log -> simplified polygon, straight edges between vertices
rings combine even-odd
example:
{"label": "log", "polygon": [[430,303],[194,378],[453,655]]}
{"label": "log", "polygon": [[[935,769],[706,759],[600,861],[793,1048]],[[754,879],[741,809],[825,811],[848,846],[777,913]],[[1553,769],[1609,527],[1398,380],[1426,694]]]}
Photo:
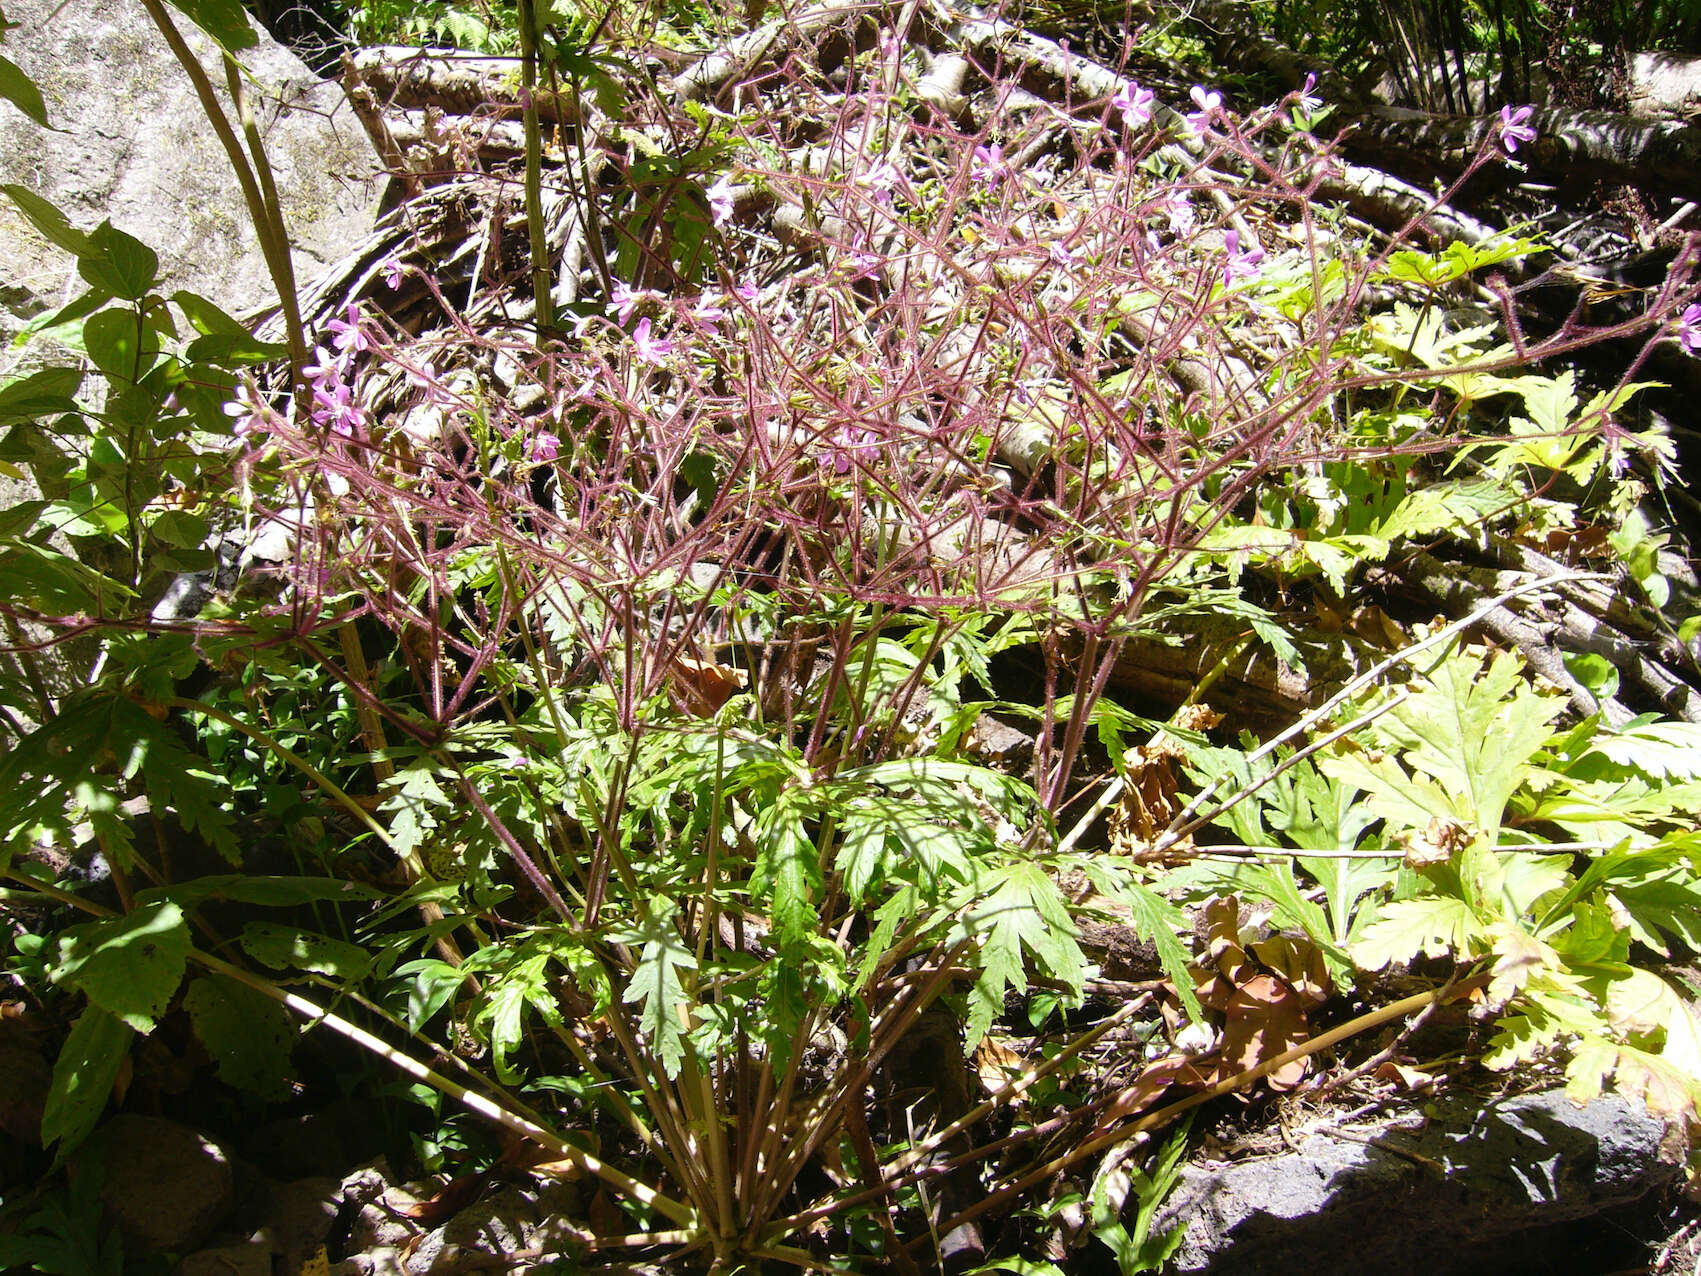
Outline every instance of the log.
{"label": "log", "polygon": [[[409,48],[404,46],[371,46],[357,49],[344,56],[343,85],[352,92],[357,84],[370,92],[383,110],[434,108],[448,115],[492,117],[517,121],[522,113],[519,58],[473,56],[450,50]],[[540,90],[533,97],[540,119],[553,124],[578,124],[578,104],[571,93]]]}
{"label": "log", "polygon": [[[1630,185],[1681,199],[1701,198],[1701,124],[1665,120],[1651,121],[1613,112],[1538,109],[1528,123],[1538,131],[1536,140],[1520,147],[1515,158],[1522,167],[1559,183],[1575,184],[1580,172],[1599,182]],[[1348,122],[1354,125],[1347,147],[1356,156],[1409,172],[1416,165],[1429,177],[1453,178],[1463,171],[1484,146],[1493,144],[1499,129],[1498,117],[1451,117],[1392,107],[1375,107]]]}

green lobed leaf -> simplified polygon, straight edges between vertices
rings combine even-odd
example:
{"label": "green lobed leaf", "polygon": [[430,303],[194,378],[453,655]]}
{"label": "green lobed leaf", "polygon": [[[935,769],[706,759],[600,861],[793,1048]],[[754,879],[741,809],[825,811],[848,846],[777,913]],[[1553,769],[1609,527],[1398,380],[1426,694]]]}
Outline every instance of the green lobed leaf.
{"label": "green lobed leaf", "polygon": [[898,887],[874,913],[875,924],[856,970],[854,987],[860,991],[878,974],[901,929],[924,915],[926,907],[914,885],[905,884]]}
{"label": "green lobed leaf", "polygon": [[286,1099],[290,1092],[291,1056],[297,1033],[289,1009],[247,985],[219,974],[205,974],[192,981],[182,1001],[198,1037],[215,1063],[220,1079],[238,1089],[272,1100]]}
{"label": "green lobed leaf", "polygon": [[1527,376],[1518,378],[1515,383],[1516,389],[1524,401],[1530,424],[1543,434],[1561,435],[1569,429],[1579,403],[1575,390],[1575,373],[1568,370],[1553,376]]}
{"label": "green lobed leaf", "polygon": [[76,411],[74,396],[84,375],[80,369],[71,367],[50,367],[0,387],[0,425],[32,422],[40,418]]}
{"label": "green lobed leaf", "polygon": [[1318,770],[1333,780],[1364,792],[1367,805],[1376,815],[1390,822],[1394,829],[1423,828],[1433,816],[1454,814],[1454,805],[1446,791],[1432,780],[1410,774],[1391,756],[1369,754],[1342,745],[1337,753],[1317,757]]}
{"label": "green lobed leaf", "polygon": [[1701,886],[1691,869],[1680,869],[1651,880],[1616,885],[1609,896],[1615,904],[1628,938],[1632,938],[1664,956],[1669,956],[1668,937],[1675,939],[1692,951],[1701,949]]}
{"label": "green lobed leaf", "polygon": [[10,543],[0,544],[0,578],[4,578],[10,599],[51,615],[98,614],[103,599],[115,602],[133,594],[127,587],[69,556],[33,542],[13,539]]}
{"label": "green lobed leaf", "polygon": [[407,1022],[410,1032],[417,1032],[443,1008],[467,979],[467,972],[440,959],[421,959],[399,966],[393,973],[398,981],[404,981],[407,993]]}
{"label": "green lobed leaf", "polygon": [[130,301],[139,301],[146,297],[158,277],[159,261],[155,250],[104,220],[87,238],[87,247],[79,257],[79,273],[91,286],[108,291],[118,298]]}
{"label": "green lobed leaf", "polygon": [[364,901],[382,898],[383,892],[357,882],[325,877],[250,876],[244,873],[201,877],[185,883],[162,888],[151,888],[138,893],[137,900],[169,899],[188,909],[208,899],[221,899],[277,907],[290,907],[321,901]]}
{"label": "green lobed leaf", "polygon": [[1506,1071],[1520,1064],[1528,1064],[1541,1057],[1557,1043],[1565,1029],[1565,1024],[1538,1007],[1503,1016],[1498,1022],[1482,1059],[1484,1066],[1497,1071]]}
{"label": "green lobed leaf", "polygon": [[0,96],[10,101],[41,127],[50,128],[43,99],[39,90],[31,78],[9,59],[0,55]]}
{"label": "green lobed leaf", "polygon": [[239,0],[169,0],[172,6],[189,18],[226,51],[233,53],[256,46],[258,39]]}
{"label": "green lobed leaf", "polygon": [[1701,778],[1701,723],[1668,721],[1639,723],[1615,732],[1598,731],[1590,743],[1588,752],[1599,755],[1620,766],[1632,767],[1657,780],[1675,779],[1680,780]]}
{"label": "green lobed leaf", "polygon": [[1130,877],[1125,859],[1095,855],[1082,856],[1075,865],[1101,894],[1128,908],[1128,923],[1136,933],[1153,943],[1163,969],[1193,1023],[1204,1023],[1205,1016],[1194,992],[1195,979],[1190,969],[1193,960],[1190,948],[1181,941],[1179,933],[1191,930],[1191,924],[1181,909],[1149,886]]}
{"label": "green lobed leaf", "polygon": [[142,904],[126,916],[69,928],[59,936],[60,957],[53,974],[55,982],[80,989],[95,1004],[139,1032],[149,1032],[181,985],[192,941],[181,908],[166,900]]}
{"label": "green lobed leaf", "polygon": [[1371,735],[1399,750],[1410,775],[1390,760],[1349,753],[1319,761],[1322,771],[1364,789],[1385,815],[1409,827],[1423,828],[1431,816],[1453,816],[1495,841],[1511,795],[1534,770],[1530,760],[1551,735],[1551,723],[1564,707],[1558,698],[1538,694],[1523,680],[1518,659],[1502,651],[1487,661],[1470,651],[1453,650],[1424,670],[1411,693],[1371,728]]}
{"label": "green lobed leaf", "polygon": [[80,1145],[99,1120],[129,1049],[134,1030],[126,1022],[93,1004],[76,1021],[60,1052],[54,1068],[42,1117],[41,1138],[43,1147],[59,1142],[56,1160],[63,1160],[66,1154]]}
{"label": "green lobed leaf", "polygon": [[672,921],[676,908],[671,901],[659,900],[646,921],[615,936],[621,942],[640,947],[639,958],[622,998],[623,1002],[640,1006],[640,1027],[670,1078],[677,1077],[684,1061],[686,1046],[681,1012],[689,1002],[681,973],[696,971],[698,960]]}
{"label": "green lobed leaf", "polygon": [[16,205],[33,227],[52,243],[65,250],[80,257],[91,250],[88,235],[75,229],[61,211],[49,201],[26,187],[15,184],[0,184],[0,188]]}
{"label": "green lobed leaf", "polygon": [[959,882],[968,880],[970,856],[990,845],[987,830],[977,821],[967,824],[926,801],[892,799],[888,811],[896,811],[898,817],[887,824],[887,830],[901,862],[913,863],[924,877],[924,884],[935,891],[946,880]]}
{"label": "green lobed leaf", "polygon": [[786,789],[756,817],[756,838],[761,850],[752,869],[751,894],[768,900],[774,939],[783,947],[800,944],[814,931],[818,923],[814,898],[822,883],[820,859],[804,820],[808,801],[798,790]]}
{"label": "green lobed leaf", "polygon": [[389,833],[399,855],[406,856],[425,843],[439,824],[439,812],[447,813],[452,801],[436,779],[440,765],[429,758],[421,757],[397,771],[383,785],[385,796],[378,809],[389,816]]}
{"label": "green lobed leaf", "polygon": [[1486,934],[1464,900],[1456,896],[1428,896],[1416,899],[1397,901],[1385,905],[1378,920],[1366,928],[1351,954],[1364,970],[1380,970],[1392,964],[1408,962],[1420,954],[1433,957],[1470,955],[1471,945]]}
{"label": "green lobed leaf", "polygon": [[[1099,1171],[1089,1197],[1093,1235],[1112,1250],[1121,1276],[1160,1270],[1185,1239],[1185,1220],[1159,1235],[1152,1235],[1151,1226],[1161,1206],[1180,1181],[1188,1145],[1191,1113],[1152,1159],[1150,1170],[1142,1170],[1113,1153],[1106,1164],[1114,1162],[1114,1169]],[[1136,1218],[1132,1232],[1123,1223],[1129,1194],[1135,1196]]]}
{"label": "green lobed leaf", "polygon": [[244,928],[238,942],[248,954],[263,965],[279,970],[295,969],[309,971],[342,980],[357,980],[369,973],[372,965],[371,954],[363,947],[295,927],[262,922],[251,922]]}
{"label": "green lobed leaf", "polygon": [[63,698],[57,717],[23,737],[0,760],[0,837],[14,838],[44,830],[68,846],[87,836],[74,827],[79,816],[88,820],[96,837],[103,839],[107,855],[123,869],[131,865],[129,827],[120,810],[121,799],[112,774],[119,760],[112,726],[112,695],[92,691]]}
{"label": "green lobed leaf", "polygon": [[83,324],[84,347],[95,366],[110,379],[135,382],[145,374],[159,354],[158,334],[131,309],[113,307],[95,312]]}
{"label": "green lobed leaf", "polygon": [[1685,1064],[1668,1059],[1661,1053],[1616,1042],[1600,1037],[1586,1037],[1577,1047],[1567,1068],[1566,1097],[1580,1106],[1599,1096],[1604,1078],[1611,1077],[1618,1092],[1642,1099],[1652,1114],[1693,1123],[1701,1103],[1701,1079]]}
{"label": "green lobed leaf", "polygon": [[834,868],[841,875],[848,900],[859,904],[867,899],[871,891],[882,883],[894,860],[888,849],[888,826],[891,816],[883,808],[888,803],[896,803],[896,799],[874,798],[855,801],[843,814],[840,825],[841,841],[834,859]]}
{"label": "green lobed leaf", "polygon": [[1446,481],[1419,488],[1407,494],[1373,528],[1375,534],[1387,540],[1431,538],[1439,534],[1480,525],[1484,519],[1507,507],[1509,496],[1508,488],[1494,479]]}
{"label": "green lobed leaf", "polygon": [[554,956],[550,951],[537,952],[528,944],[517,959],[509,964],[486,985],[474,1017],[475,1022],[486,1026],[491,1046],[493,1068],[499,1080],[508,1085],[519,1081],[519,1074],[509,1065],[509,1058],[523,1040],[525,1017],[528,1008],[538,1011],[550,1022],[561,1023],[556,994],[548,968]]}
{"label": "green lobed leaf", "polygon": [[1085,974],[1085,957],[1076,941],[1077,931],[1060,891],[1042,867],[1030,861],[1019,861],[991,872],[982,884],[993,888],[962,922],[965,937],[978,940],[982,972],[970,994],[969,1013],[965,1027],[966,1048],[972,1050],[983,1039],[993,1019],[1002,1012],[1005,990],[1027,991],[1026,963],[1030,955],[1042,972],[1064,984],[1070,998],[1079,999]]}

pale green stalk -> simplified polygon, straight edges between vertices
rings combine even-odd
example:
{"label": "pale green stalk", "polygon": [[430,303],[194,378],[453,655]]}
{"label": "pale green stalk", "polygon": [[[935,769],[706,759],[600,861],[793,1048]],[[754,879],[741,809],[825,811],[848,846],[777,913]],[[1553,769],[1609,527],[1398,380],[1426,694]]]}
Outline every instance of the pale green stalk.
{"label": "pale green stalk", "polygon": [[[251,116],[245,116],[244,124],[272,199],[268,200],[238,138],[218,100],[209,77],[173,23],[161,0],[141,0],[144,8],[161,33],[194,88],[204,114],[223,147],[242,192],[282,308],[292,372],[292,387],[304,420],[307,407],[307,388],[302,373],[308,362],[308,350],[300,315],[284,224],[257,131],[253,129]],[[241,94],[236,99],[240,111],[247,112]]]}
{"label": "pale green stalk", "polygon": [[534,0],[518,0],[518,22],[521,53],[521,82],[525,152],[525,204],[530,246],[531,268],[539,346],[544,342],[546,332],[554,326],[553,303],[547,238],[543,221],[541,191],[541,139],[536,97],[538,89],[537,64],[537,17]]}

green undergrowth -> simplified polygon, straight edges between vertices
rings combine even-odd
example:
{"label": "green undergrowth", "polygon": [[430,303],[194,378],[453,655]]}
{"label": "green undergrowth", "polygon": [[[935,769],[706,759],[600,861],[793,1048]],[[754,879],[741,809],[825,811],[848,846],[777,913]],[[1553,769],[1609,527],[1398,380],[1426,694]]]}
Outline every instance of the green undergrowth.
{"label": "green undergrowth", "polygon": [[[1248,180],[1229,184],[1131,105],[1073,116],[1043,184],[1011,168],[1023,122],[978,135],[926,124],[897,45],[862,55],[872,116],[834,96],[842,147],[803,170],[752,120],[623,88],[602,184],[583,197],[612,249],[570,317],[578,331],[406,332],[385,318],[377,284],[325,329],[313,366],[185,291],[163,296],[153,251],[108,224],[86,234],[29,191],[6,188],[21,215],[76,258],[85,293],[26,332],[58,365],[0,384],[1,461],[40,489],[0,524],[0,604],[11,642],[1,676],[0,841],[10,998],[56,1049],[40,1144],[58,1167],[121,1102],[142,1040],[186,1034],[222,1084],[263,1106],[289,1101],[313,1032],[350,1042],[417,1111],[411,1153],[425,1172],[491,1169],[501,1144],[464,1135],[467,1111],[599,1194],[573,1231],[572,1262],[864,1270],[931,1262],[937,1239],[968,1225],[1025,1271],[1067,1210],[1049,1185],[1078,1175],[1091,1230],[1126,1272],[1158,1266],[1175,1241],[1150,1229],[1187,1146],[1179,1132],[1141,1169],[1143,1141],[1213,1094],[1303,1077],[1309,1040],[1402,969],[1426,988],[1408,1012],[1468,1001],[1474,1062],[1502,1072],[1554,1064],[1580,1101],[1609,1085],[1687,1122],[1701,1100],[1701,1038],[1678,967],[1697,942],[1701,733],[1691,724],[1620,712],[1618,674],[1597,655],[1568,655],[1562,691],[1475,627],[1492,608],[1587,583],[1691,645],[1696,636],[1661,511],[1671,445],[1636,419],[1643,379],[1591,387],[1570,360],[1602,335],[1575,324],[1532,344],[1493,276],[1545,251],[1514,233],[1471,247],[1363,237],[1305,188],[1322,153],[1289,100],[1241,119],[1205,110],[1187,135]],[[1385,615],[1366,591],[1427,552],[1463,568],[1497,544],[1578,550],[1558,577],[1502,583],[1451,620]],[[1218,680],[1253,664],[1310,681],[1313,708],[1256,735]],[[1197,651],[1196,678],[1164,704],[1116,690],[1121,655],[1167,641]],[[1083,946],[1086,923],[1127,927],[1153,947],[1162,976],[1135,995]],[[731,188],[802,213],[813,247],[789,249],[735,216]],[[1608,336],[1645,345],[1683,335],[1681,278]],[[13,1205],[0,1259],[30,1255],[76,1198]],[[615,88],[544,10],[532,35],[563,75]],[[941,1023],[956,1069],[898,1062]],[[452,308],[417,255],[389,271]]]}

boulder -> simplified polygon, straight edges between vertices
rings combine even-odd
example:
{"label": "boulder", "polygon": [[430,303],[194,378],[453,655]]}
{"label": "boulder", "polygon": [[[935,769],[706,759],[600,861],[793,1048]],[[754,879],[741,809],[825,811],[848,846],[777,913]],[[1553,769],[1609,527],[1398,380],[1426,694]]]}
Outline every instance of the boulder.
{"label": "boulder", "polygon": [[335,1178],[313,1177],[287,1183],[266,1185],[260,1193],[263,1202],[258,1228],[250,1240],[265,1247],[268,1253],[277,1256],[279,1269],[288,1272],[303,1272],[312,1256],[323,1247],[330,1235],[341,1203],[341,1185]]}
{"label": "boulder", "polygon": [[1375,1271],[1389,1276],[1608,1270],[1583,1256],[1574,1224],[1597,1239],[1629,1235],[1600,1225],[1600,1216],[1636,1203],[1677,1177],[1682,1159],[1666,1154],[1665,1127],[1638,1102],[1608,1095],[1580,1109],[1552,1090],[1480,1104],[1461,1098],[1442,1103],[1435,1112],[1385,1120],[1370,1129],[1315,1132],[1292,1152],[1225,1165],[1190,1166],[1154,1222],[1160,1231],[1184,1224],[1184,1240],[1167,1271],[1220,1275],[1303,1270],[1313,1276]]}
{"label": "boulder", "polygon": [[92,1172],[97,1161],[103,1176],[100,1196],[110,1221],[123,1232],[127,1246],[143,1252],[182,1252],[196,1249],[231,1211],[236,1199],[234,1172],[227,1156],[217,1144],[189,1127],[164,1118],[123,1113],[106,1122],[74,1157],[73,1174]]}
{"label": "boulder", "polygon": [[[78,229],[91,229],[106,218],[160,253],[165,291],[187,287],[233,312],[270,305],[276,296],[236,180],[188,79],[138,0],[82,0],[67,6],[52,0],[8,0],[5,16],[19,26],[8,34],[3,51],[37,82],[55,131],[42,130],[9,102],[0,102],[0,182],[21,184],[55,203]],[[237,55],[249,74],[248,93],[284,207],[299,285],[307,282],[370,229],[383,179],[380,162],[338,84],[317,79],[298,59],[256,27],[260,44]],[[78,296],[83,287],[70,256],[41,238],[6,198],[0,202],[0,329]],[[191,47],[198,52],[229,113],[224,71],[213,44],[175,10],[170,10]]]}
{"label": "boulder", "polygon": [[515,1186],[506,1186],[462,1209],[445,1225],[423,1236],[406,1262],[409,1276],[435,1276],[439,1273],[461,1271],[474,1256],[508,1257],[528,1248],[531,1235],[538,1225],[539,1216],[535,1199]]}

